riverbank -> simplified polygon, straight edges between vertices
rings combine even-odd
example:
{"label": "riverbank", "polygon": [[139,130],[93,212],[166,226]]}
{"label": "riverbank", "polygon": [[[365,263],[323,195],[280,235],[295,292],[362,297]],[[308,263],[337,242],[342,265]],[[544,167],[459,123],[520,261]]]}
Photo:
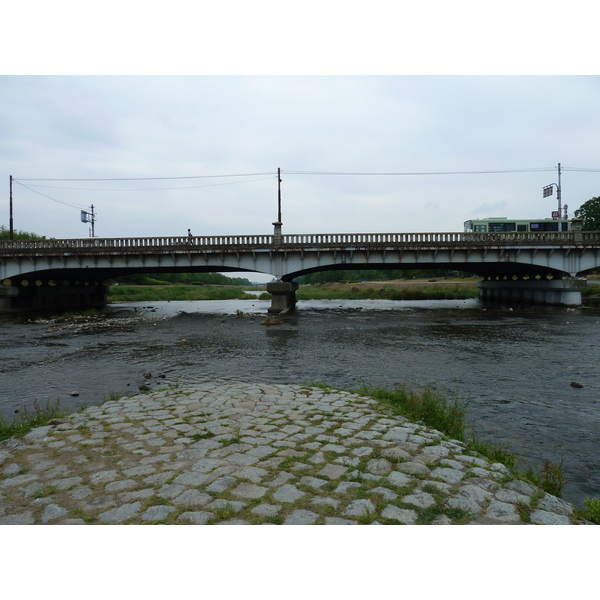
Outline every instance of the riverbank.
{"label": "riverbank", "polygon": [[299,300],[342,299],[356,300],[369,299],[398,300],[445,300],[479,298],[479,290],[476,284],[479,279],[458,279],[438,278],[440,279],[416,280],[375,281],[344,283],[326,283],[315,285],[302,285],[295,294]]}
{"label": "riverbank", "polygon": [[122,398],[83,410],[0,445],[0,524],[477,524],[576,524],[571,505],[517,478],[505,466],[476,455],[466,445],[435,430],[389,413],[375,399],[347,392],[304,386],[209,383],[190,388],[172,389]]}
{"label": "riverbank", "polygon": [[[445,299],[462,299],[477,298],[480,293],[475,283],[480,279],[441,279],[418,280],[372,281],[364,282],[311,284],[301,285],[296,295],[299,300],[342,299],[358,300],[363,299],[408,300]],[[195,286],[169,285],[119,285],[111,287],[108,296],[109,302],[203,300],[248,299],[269,299],[270,295],[263,286],[248,288],[237,286],[209,285]]]}
{"label": "riverbank", "polygon": [[[297,300],[370,300],[374,299],[387,300],[462,300],[479,298],[478,278],[435,278],[433,279],[412,279],[406,280],[311,284],[301,285],[296,293]],[[267,300],[271,298],[265,287],[259,286],[250,289],[238,286],[207,285],[197,286],[164,285],[120,285],[110,287],[108,297],[109,303],[144,301],[188,301],[199,300],[256,299]],[[583,304],[595,307],[600,306],[600,286],[592,285],[582,291]]]}
{"label": "riverbank", "polygon": [[255,295],[247,294],[243,287],[222,285],[112,285],[109,290],[108,299],[109,303],[144,301],[185,301],[208,300],[253,299]]}

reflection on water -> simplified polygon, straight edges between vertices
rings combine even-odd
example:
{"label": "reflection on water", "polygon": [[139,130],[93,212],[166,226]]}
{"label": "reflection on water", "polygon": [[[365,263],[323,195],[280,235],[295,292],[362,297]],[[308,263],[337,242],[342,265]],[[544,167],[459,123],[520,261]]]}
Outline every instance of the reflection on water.
{"label": "reflection on water", "polygon": [[[254,300],[124,303],[110,307],[115,314],[125,314],[129,320],[117,328],[83,330],[45,324],[27,324],[4,318],[0,324],[0,409],[7,415],[37,401],[60,399],[62,406],[70,408],[97,402],[110,394],[137,391],[146,371],[154,375],[148,382],[156,388],[175,383],[186,385],[209,380],[226,380],[294,383],[322,382],[346,388],[361,384],[431,386],[470,402],[469,419],[479,436],[508,444],[511,449],[540,463],[545,459],[560,462],[571,481],[564,493],[567,499],[577,500],[585,496],[600,495],[600,399],[598,374],[600,311],[543,307],[516,309],[484,309],[478,300],[434,301],[339,300],[325,301],[299,301],[297,313],[285,318],[283,325],[263,326],[270,302]],[[578,382],[583,388],[572,388],[571,382]]]}

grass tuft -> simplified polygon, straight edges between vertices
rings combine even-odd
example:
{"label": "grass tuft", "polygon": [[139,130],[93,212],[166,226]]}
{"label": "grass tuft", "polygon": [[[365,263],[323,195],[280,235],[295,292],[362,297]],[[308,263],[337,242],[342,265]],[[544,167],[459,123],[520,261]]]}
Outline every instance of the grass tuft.
{"label": "grass tuft", "polygon": [[398,413],[414,421],[419,421],[460,441],[465,441],[465,425],[466,405],[455,399],[450,402],[442,395],[428,388],[421,392],[412,391],[402,387],[394,389],[389,389],[368,385],[364,385],[353,391],[358,394],[372,397],[392,408]]}
{"label": "grass tuft", "polygon": [[534,483],[537,487],[554,496],[561,497],[563,488],[568,482],[562,471],[562,461],[559,463],[554,463],[546,459],[541,469],[529,469],[527,473],[527,478]]}
{"label": "grass tuft", "polygon": [[585,498],[583,502],[583,506],[582,517],[596,524],[600,524],[600,498],[595,497],[593,498]]}
{"label": "grass tuft", "polygon": [[13,422],[0,415],[0,441],[14,437],[19,438],[23,436],[35,428],[46,425],[55,419],[66,415],[59,409],[59,400],[52,402],[48,401],[45,406],[41,406],[36,400],[32,409],[24,409]]}

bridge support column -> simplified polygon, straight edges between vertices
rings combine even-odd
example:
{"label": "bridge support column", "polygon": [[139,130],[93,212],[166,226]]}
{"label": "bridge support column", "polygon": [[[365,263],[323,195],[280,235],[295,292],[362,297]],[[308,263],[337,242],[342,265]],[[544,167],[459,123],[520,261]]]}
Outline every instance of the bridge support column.
{"label": "bridge support column", "polygon": [[526,280],[485,280],[478,283],[480,291],[480,298],[485,301],[499,301],[521,303],[540,304],[566,306],[580,306],[582,302],[581,297],[581,290],[587,286],[587,280],[570,278],[566,279],[538,280],[534,279]]}
{"label": "bridge support column", "polygon": [[0,312],[9,311],[14,300],[18,297],[19,293],[17,288],[13,286],[0,286]]}
{"label": "bridge support column", "polygon": [[272,298],[272,302],[271,306],[268,310],[269,313],[282,314],[293,311],[297,300],[295,293],[299,286],[294,282],[286,282],[279,280],[278,281],[267,283],[267,292],[271,294]]}

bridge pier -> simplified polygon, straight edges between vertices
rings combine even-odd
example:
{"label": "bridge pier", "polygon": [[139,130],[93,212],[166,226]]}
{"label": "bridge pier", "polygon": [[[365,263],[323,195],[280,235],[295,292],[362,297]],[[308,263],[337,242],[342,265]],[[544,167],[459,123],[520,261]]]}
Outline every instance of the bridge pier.
{"label": "bridge pier", "polygon": [[294,282],[286,282],[279,280],[277,281],[267,283],[267,292],[271,294],[272,298],[271,306],[268,310],[269,313],[282,314],[293,311],[297,302],[295,293],[299,286]]}
{"label": "bridge pier", "polygon": [[24,280],[18,285],[0,285],[0,312],[6,313],[35,311],[42,310],[54,310],[100,308],[106,305],[109,286],[98,282],[64,282],[60,284],[54,281],[46,282]]}
{"label": "bridge pier", "polygon": [[569,279],[544,279],[514,280],[510,279],[502,280],[485,280],[478,283],[480,291],[480,298],[485,301],[500,301],[522,303],[567,306],[578,306],[582,305],[581,291],[588,284],[585,279],[567,278]]}

